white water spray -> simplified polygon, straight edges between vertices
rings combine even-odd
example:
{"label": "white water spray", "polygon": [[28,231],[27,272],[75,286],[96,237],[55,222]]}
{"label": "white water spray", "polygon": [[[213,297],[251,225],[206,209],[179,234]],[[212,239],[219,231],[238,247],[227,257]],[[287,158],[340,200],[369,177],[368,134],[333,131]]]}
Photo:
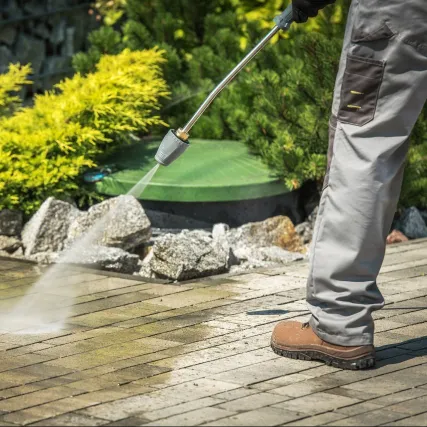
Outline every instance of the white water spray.
{"label": "white water spray", "polygon": [[[65,323],[72,313],[72,307],[76,297],[74,286],[78,284],[73,281],[72,271],[69,264],[75,263],[83,253],[101,238],[106,225],[114,214],[114,207],[104,215],[82,236],[75,241],[69,248],[62,252],[57,260],[39,279],[32,287],[30,291],[7,313],[0,315],[0,333],[33,334],[55,333],[64,329]],[[127,194],[139,198],[157,171],[160,165],[156,164]]]}

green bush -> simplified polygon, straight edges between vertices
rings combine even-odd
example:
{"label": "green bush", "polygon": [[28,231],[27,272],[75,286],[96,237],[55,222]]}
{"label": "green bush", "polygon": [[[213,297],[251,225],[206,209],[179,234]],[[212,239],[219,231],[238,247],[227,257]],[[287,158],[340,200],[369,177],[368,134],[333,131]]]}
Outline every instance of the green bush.
{"label": "green bush", "polygon": [[261,156],[274,173],[281,178],[289,189],[299,188],[306,180],[322,180],[325,171],[328,140],[328,122],[332,100],[332,88],[337,69],[337,61],[342,43],[336,39],[328,39],[324,34],[316,33],[299,37],[294,47],[299,56],[289,54],[279,46],[270,47],[263,55],[264,62],[270,65],[264,69],[254,69],[246,75],[239,88],[235,87],[219,102],[225,112],[230,128],[246,142],[253,152]]}
{"label": "green bush", "polygon": [[[127,141],[129,132],[139,131],[148,133],[152,127],[163,124],[162,120],[155,113],[159,106],[159,101],[168,95],[167,86],[161,74],[161,66],[164,62],[164,52],[157,50],[133,52],[126,50],[115,56],[103,56],[98,64],[95,72],[83,76],[79,74],[58,84],[55,89],[42,95],[36,96],[33,107],[21,108],[14,115],[0,119],[0,209],[18,207],[29,215],[49,196],[60,198],[81,198],[88,194],[86,189],[82,186],[79,177],[86,168],[95,166],[99,156]],[[23,83],[23,76],[18,73],[17,84]],[[13,76],[14,70],[13,66],[8,75]]]}

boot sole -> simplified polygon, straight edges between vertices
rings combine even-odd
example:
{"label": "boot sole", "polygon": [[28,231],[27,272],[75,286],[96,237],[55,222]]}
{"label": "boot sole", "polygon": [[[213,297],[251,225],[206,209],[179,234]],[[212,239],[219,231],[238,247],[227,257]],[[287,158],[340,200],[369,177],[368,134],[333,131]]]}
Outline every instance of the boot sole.
{"label": "boot sole", "polygon": [[321,361],[330,366],[346,370],[360,370],[373,368],[376,363],[375,356],[371,355],[364,356],[357,359],[349,359],[349,360],[337,358],[318,351],[311,351],[307,350],[297,351],[284,350],[277,347],[271,342],[271,349],[277,354],[281,356],[293,359],[309,361],[313,360],[317,361]]}

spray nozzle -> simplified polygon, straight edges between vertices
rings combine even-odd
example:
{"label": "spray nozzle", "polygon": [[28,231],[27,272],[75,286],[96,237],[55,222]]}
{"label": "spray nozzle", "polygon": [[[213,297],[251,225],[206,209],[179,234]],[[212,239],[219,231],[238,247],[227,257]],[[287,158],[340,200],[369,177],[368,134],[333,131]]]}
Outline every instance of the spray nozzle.
{"label": "spray nozzle", "polygon": [[166,135],[162,141],[155,156],[155,160],[160,164],[164,166],[167,166],[177,159],[189,146],[189,143],[187,142],[188,136],[187,134],[184,135],[178,131],[176,132],[171,129]]}

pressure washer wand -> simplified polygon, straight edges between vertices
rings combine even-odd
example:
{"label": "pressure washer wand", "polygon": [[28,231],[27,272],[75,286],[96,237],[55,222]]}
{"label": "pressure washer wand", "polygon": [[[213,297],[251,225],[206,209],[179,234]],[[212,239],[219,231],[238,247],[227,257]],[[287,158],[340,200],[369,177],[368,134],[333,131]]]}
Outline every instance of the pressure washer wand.
{"label": "pressure washer wand", "polygon": [[292,3],[283,13],[274,18],[275,26],[241,61],[215,88],[209,95],[186,125],[176,131],[171,129],[164,138],[156,154],[155,159],[158,163],[166,166],[170,164],[180,156],[189,146],[189,132],[197,121],[220,93],[258,53],[265,47],[275,34],[282,30],[287,31],[290,27],[292,23]]}

